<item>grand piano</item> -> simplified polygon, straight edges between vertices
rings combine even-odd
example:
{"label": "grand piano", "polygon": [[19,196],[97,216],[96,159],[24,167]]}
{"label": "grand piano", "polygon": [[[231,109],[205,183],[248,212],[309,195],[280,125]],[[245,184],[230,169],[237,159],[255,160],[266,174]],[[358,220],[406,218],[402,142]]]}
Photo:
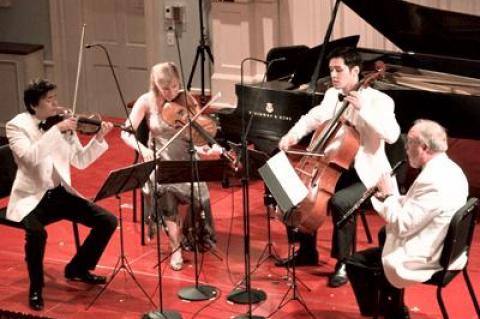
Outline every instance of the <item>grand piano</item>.
{"label": "grand piano", "polygon": [[[373,64],[379,59],[387,65],[386,77],[373,85],[393,98],[396,105],[395,114],[403,132],[407,131],[415,119],[426,118],[437,121],[447,128],[450,137],[480,140],[480,52],[480,17],[417,5],[401,0],[340,0],[397,46],[403,52],[393,52],[363,48],[358,49],[364,61],[363,70],[373,70]],[[323,61],[313,92],[302,88],[311,80],[314,67],[317,63],[322,45],[311,49],[304,46],[273,48],[267,56],[267,61],[274,61],[267,70],[267,82],[235,86],[239,104],[233,113],[220,115],[220,125],[223,137],[233,142],[240,142],[242,110],[246,110],[245,119],[250,122],[247,140],[260,150],[269,154],[275,149],[279,140],[299,118],[303,114],[322,100],[325,89],[329,86],[327,62]],[[359,38],[354,36],[329,42],[325,49],[326,53],[336,46],[356,46]]]}

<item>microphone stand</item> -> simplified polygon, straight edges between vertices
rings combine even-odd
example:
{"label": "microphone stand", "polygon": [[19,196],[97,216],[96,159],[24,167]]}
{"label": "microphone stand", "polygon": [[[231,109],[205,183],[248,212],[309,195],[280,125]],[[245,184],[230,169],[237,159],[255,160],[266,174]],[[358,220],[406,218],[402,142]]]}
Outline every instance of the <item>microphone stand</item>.
{"label": "microphone stand", "polygon": [[[209,300],[217,296],[218,292],[217,288],[207,285],[200,285],[199,282],[198,251],[198,242],[197,238],[195,208],[194,181],[198,171],[198,168],[195,156],[195,148],[193,142],[193,129],[192,125],[195,119],[195,117],[190,116],[190,113],[187,109],[189,133],[189,148],[191,168],[190,195],[190,219],[191,223],[190,228],[191,239],[193,240],[192,247],[193,247],[195,278],[195,286],[183,288],[177,292],[177,296],[182,300],[197,301]],[[183,65],[182,62],[178,38],[178,37],[175,31],[175,36],[180,68],[182,77],[182,81],[185,89]],[[201,210],[201,195],[199,181],[197,181],[199,208]],[[187,90],[184,90],[186,107],[188,110],[188,99]],[[203,110],[196,114],[200,115]]]}
{"label": "microphone stand", "polygon": [[[159,301],[159,310],[149,312],[143,315],[142,319],[181,319],[180,314],[176,311],[163,310],[163,299],[162,276],[161,266],[159,262],[158,269]],[[107,57],[108,63],[115,81],[116,87],[122,102],[122,105],[127,116],[127,120],[132,128],[133,126],[130,117],[129,117],[126,103],[110,58],[109,53],[105,46],[101,44],[90,44],[85,46],[87,48],[98,47],[102,49]],[[119,270],[125,268],[132,277],[141,290],[142,290],[153,304],[152,300],[137,281],[133,273],[131,270],[126,257],[123,257]],[[154,184],[152,188],[154,192],[153,196],[154,200],[154,211],[157,212],[157,201],[156,197],[157,189],[157,164],[154,167]],[[160,241],[160,232],[157,230],[157,259],[161,260]],[[157,229],[160,229],[160,219],[165,229],[167,229],[162,217],[157,215]],[[139,152],[141,153],[140,143],[134,134]],[[154,143],[154,160],[156,163],[155,141]],[[123,226],[121,226],[121,234],[123,237]],[[123,238],[121,238],[122,242],[122,248],[123,246]],[[122,262],[125,261],[125,266]]]}
{"label": "microphone stand", "polygon": [[[244,102],[242,102],[241,109],[242,107],[241,124],[242,130],[241,153],[241,157],[243,160],[242,166],[244,169],[244,173],[241,180],[242,192],[243,221],[245,269],[245,289],[234,289],[227,298],[231,302],[243,304],[248,304],[248,309],[246,313],[234,318],[238,319],[248,318],[261,319],[265,318],[261,316],[252,315],[252,304],[261,302],[266,299],[266,295],[264,291],[257,289],[251,288],[250,241],[250,230],[249,207],[249,163],[247,145],[247,132],[245,108]],[[243,92],[244,86],[244,65],[246,61],[255,61],[265,63],[265,61],[253,58],[246,58],[241,61],[241,87]]]}
{"label": "microphone stand", "polygon": [[[161,218],[158,213],[157,189],[158,185],[157,180],[157,164],[154,167],[154,171],[153,200],[154,198],[153,208],[156,213],[157,218],[156,219],[157,226],[156,239],[157,243],[156,247],[157,251],[157,261],[158,259],[157,271],[159,291],[159,309],[154,311],[149,312],[143,315],[142,319],[180,319],[182,318],[179,312],[176,311],[166,310],[163,309],[163,293],[162,266],[160,261],[161,259],[161,248],[160,224],[160,220],[164,221],[162,216]],[[154,162],[157,163],[156,144],[155,139],[153,139],[153,144]]]}
{"label": "microphone stand", "polygon": [[[275,208],[276,203],[273,197],[266,186],[264,184],[264,204],[266,208],[267,230],[267,243],[262,253],[258,259],[255,267],[252,271],[252,273],[256,271],[263,263],[269,259],[272,259],[276,261],[280,260],[271,240],[271,225],[270,221],[272,212]],[[262,84],[266,81],[271,66],[277,62],[281,62],[286,61],[286,57],[280,57],[268,61],[264,61],[259,59],[251,58],[252,60],[266,64],[266,70],[262,80]],[[254,114],[252,113],[249,118],[245,130],[245,140],[247,139],[253,120]],[[243,83],[242,88],[243,90]]]}
{"label": "microphone stand", "polygon": [[[158,278],[160,306],[160,310],[147,313],[143,317],[143,319],[159,319],[157,318],[174,319],[181,318],[177,312],[171,311],[167,311],[163,310],[162,280],[161,265],[160,238],[159,232],[157,230],[157,240]],[[210,106],[207,104],[194,116],[190,120],[190,122],[185,125],[176,132],[157,152],[154,144],[154,160],[155,162],[159,161],[156,156],[164,151],[187,127],[191,127],[191,123],[206,110]],[[198,293],[198,290],[187,288],[189,293],[193,293],[197,296],[205,296],[205,292],[208,286],[200,286],[202,294]],[[155,184],[153,188],[156,194],[157,186],[157,167],[155,164],[155,169],[154,176]],[[162,221],[163,226],[166,227],[165,224],[160,216],[157,216],[157,227],[160,226],[159,222]],[[215,96],[212,100],[212,102],[216,100],[219,96]],[[154,207],[157,208],[156,197],[155,199]],[[197,268],[196,266],[196,279],[198,282]],[[196,288],[199,288],[197,281],[196,283]],[[205,299],[195,299],[198,300],[207,300]]]}
{"label": "microphone stand", "polygon": [[[194,266],[195,286],[183,288],[177,292],[177,296],[182,300],[195,301],[199,301],[208,300],[216,296],[218,292],[216,288],[212,286],[199,284],[199,278],[198,253],[199,255],[197,233],[196,229],[195,198],[194,192],[195,184],[194,180],[198,169],[195,156],[196,151],[193,143],[192,134],[192,122],[189,115],[189,123],[188,121],[190,139],[189,144],[189,150],[191,167],[190,196],[190,221],[191,223],[189,231],[191,236],[194,260]],[[199,199],[199,207],[201,204],[201,199],[200,188],[197,180],[197,186]]]}

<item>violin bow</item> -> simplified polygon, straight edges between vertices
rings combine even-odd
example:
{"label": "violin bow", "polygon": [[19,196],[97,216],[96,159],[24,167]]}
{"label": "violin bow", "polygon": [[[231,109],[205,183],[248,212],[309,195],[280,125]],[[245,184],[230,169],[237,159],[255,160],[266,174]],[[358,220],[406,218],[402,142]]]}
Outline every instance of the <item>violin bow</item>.
{"label": "violin bow", "polygon": [[78,56],[78,60],[76,78],[74,90],[73,102],[72,107],[72,111],[73,115],[76,114],[76,109],[78,93],[79,83],[81,70],[82,66],[83,54],[84,42],[85,34],[86,24],[83,24],[82,29],[80,43],[80,47]]}

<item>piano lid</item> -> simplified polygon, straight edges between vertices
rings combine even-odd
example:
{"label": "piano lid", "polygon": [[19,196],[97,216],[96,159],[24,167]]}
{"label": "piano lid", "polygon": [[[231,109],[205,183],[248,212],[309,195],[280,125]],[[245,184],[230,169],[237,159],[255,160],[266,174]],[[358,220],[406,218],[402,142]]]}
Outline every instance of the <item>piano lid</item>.
{"label": "piano lid", "polygon": [[402,0],[341,0],[373,27],[401,49],[406,52],[410,51],[414,52],[455,57],[474,60],[480,60],[480,55],[478,49],[480,45],[480,16],[465,14],[418,5]]}

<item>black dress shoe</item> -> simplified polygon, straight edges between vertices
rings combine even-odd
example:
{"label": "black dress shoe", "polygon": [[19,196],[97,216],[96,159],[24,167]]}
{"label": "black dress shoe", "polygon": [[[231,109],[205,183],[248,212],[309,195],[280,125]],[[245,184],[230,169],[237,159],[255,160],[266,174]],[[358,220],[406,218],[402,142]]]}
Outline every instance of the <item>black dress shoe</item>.
{"label": "black dress shoe", "polygon": [[106,282],[106,277],[104,276],[100,276],[93,274],[88,271],[81,273],[77,273],[70,271],[66,270],[65,273],[65,277],[70,280],[74,281],[78,281],[90,284],[105,284]]}
{"label": "black dress shoe", "polygon": [[334,273],[330,276],[328,282],[328,286],[334,288],[339,287],[347,283],[348,279],[346,269],[346,264],[342,262],[338,262],[335,268],[336,269]]}
{"label": "black dress shoe", "polygon": [[385,315],[385,319],[410,319],[410,317],[408,309],[406,306],[403,306],[398,309],[397,309],[386,311]]}
{"label": "black dress shoe", "polygon": [[31,309],[38,311],[42,310],[44,307],[44,302],[43,300],[41,291],[31,291],[29,294],[29,305]]}
{"label": "black dress shoe", "polygon": [[294,261],[295,262],[295,266],[313,266],[318,265],[318,254],[317,252],[311,253],[310,254],[299,251],[294,253],[294,256],[290,256],[289,258],[281,259],[275,262],[275,266],[280,267],[289,267],[293,266]]}

